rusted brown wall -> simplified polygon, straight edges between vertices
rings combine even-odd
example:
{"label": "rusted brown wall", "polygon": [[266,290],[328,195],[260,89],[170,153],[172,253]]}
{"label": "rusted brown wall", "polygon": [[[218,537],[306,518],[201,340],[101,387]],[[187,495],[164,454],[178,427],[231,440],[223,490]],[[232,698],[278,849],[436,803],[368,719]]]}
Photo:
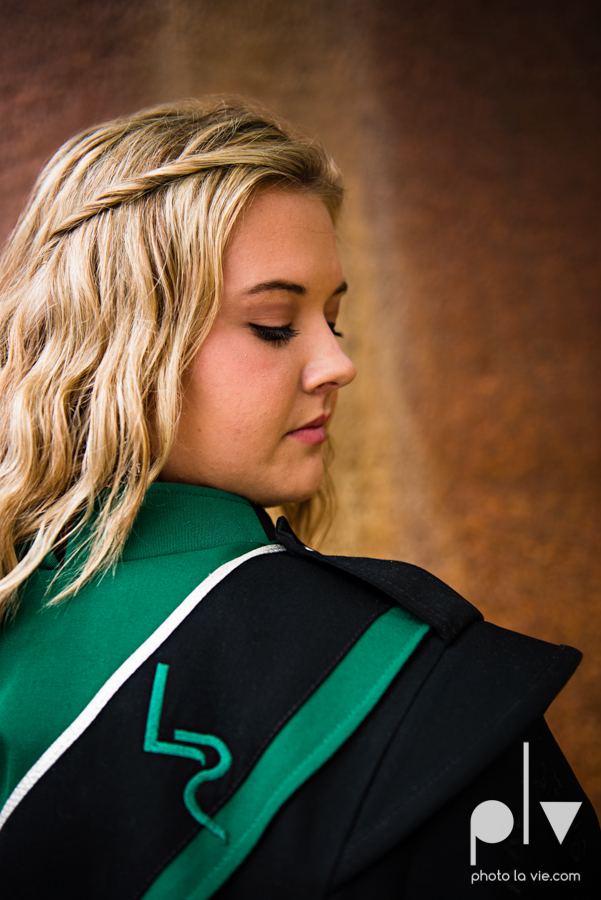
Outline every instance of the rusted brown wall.
{"label": "rusted brown wall", "polygon": [[476,603],[494,621],[547,639],[572,643],[585,651],[585,664],[550,712],[550,722],[583,783],[601,810],[601,677],[599,415],[600,276],[599,239],[601,210],[598,9],[593,0],[488,0],[396,0],[226,0],[146,2],[28,0],[2,6],[1,46],[0,227],[6,235],[41,162],[69,135],[87,124],[149,104],[188,95],[233,92],[256,98],[323,139],[345,169],[349,194],[341,245],[352,290],[344,330],[361,374],[342,400],[336,428],[341,515],[328,547],[346,552],[399,557],[425,565]]}

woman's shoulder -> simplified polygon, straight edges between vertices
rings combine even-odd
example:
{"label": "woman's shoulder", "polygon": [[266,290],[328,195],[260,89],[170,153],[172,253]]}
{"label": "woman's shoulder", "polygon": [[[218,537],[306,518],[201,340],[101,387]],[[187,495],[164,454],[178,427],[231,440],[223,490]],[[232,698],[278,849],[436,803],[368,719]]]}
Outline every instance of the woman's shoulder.
{"label": "woman's shoulder", "polygon": [[[274,539],[287,551],[266,559],[266,567],[277,566],[291,590],[301,596],[312,583],[324,602],[338,605],[341,619],[356,602],[406,610],[429,627],[375,709],[341,754],[340,765],[349,767],[345,783],[359,783],[369,747],[374,768],[353,831],[342,856],[336,882],[342,883],[366,869],[382,855],[383,847],[397,847],[455,797],[461,812],[450,816],[452,834],[460,816],[463,830],[468,827],[471,808],[505,790],[508,797],[521,787],[521,756],[524,742],[531,747],[533,770],[561,771],[562,799],[585,802],[588,825],[597,847],[599,838],[593,811],[542,720],[544,712],[574,672],[582,656],[574,647],[553,644],[487,623],[477,609],[439,579],[418,566],[396,561],[324,555],[303,546],[284,519],[279,520]],[[542,787],[536,795],[546,800]],[[327,787],[322,775],[321,791]],[[462,878],[469,876],[462,865]],[[372,753],[377,744],[381,754]]]}
{"label": "woman's shoulder", "polygon": [[[570,646],[553,644],[485,622],[479,611],[442,581],[418,566],[396,561],[323,555],[304,546],[282,517],[275,530],[274,539],[285,552],[265,554],[254,559],[246,570],[243,565],[225,590],[237,595],[248,582],[262,607],[278,610],[276,644],[283,649],[289,667],[310,668],[315,645],[323,644],[324,658],[331,667],[353,643],[365,638],[378,620],[389,626],[398,610],[404,617],[404,625],[388,638],[399,641],[414,641],[388,692],[395,702],[379,704],[397,722],[403,721],[403,747],[398,749],[404,767],[426,764],[424,776],[438,801],[448,785],[471,778],[541,716],[572,675],[581,660],[581,653]],[[295,618],[296,625],[287,628],[288,615]],[[380,666],[387,665],[383,654]]]}
{"label": "woman's shoulder", "polygon": [[275,540],[288,551],[289,557],[305,560],[312,564],[340,574],[342,582],[347,575],[384,595],[415,615],[434,629],[445,643],[450,643],[471,623],[482,620],[482,616],[476,608],[445,583],[427,571],[410,563],[364,557],[331,556],[322,554],[305,546],[296,536],[283,516],[279,518],[274,534]]}
{"label": "woman's shoulder", "polygon": [[[573,672],[581,659],[580,651],[565,645],[557,645],[531,637],[485,622],[478,609],[437,577],[422,568],[406,562],[368,558],[325,555],[306,547],[295,535],[284,517],[278,520],[274,535],[275,541],[286,550],[286,554],[275,554],[258,565],[253,578],[257,576],[261,565],[266,570],[277,566],[288,589],[300,592],[309,585],[329,603],[333,595],[344,597],[360,596],[365,604],[392,606],[397,605],[428,625],[431,634],[452,657],[457,669],[460,659],[465,659],[471,669],[478,668],[480,660],[496,667],[507,668],[508,672],[521,672],[532,681],[540,667],[556,673],[557,691]],[[347,615],[347,610],[340,607],[340,615]]]}

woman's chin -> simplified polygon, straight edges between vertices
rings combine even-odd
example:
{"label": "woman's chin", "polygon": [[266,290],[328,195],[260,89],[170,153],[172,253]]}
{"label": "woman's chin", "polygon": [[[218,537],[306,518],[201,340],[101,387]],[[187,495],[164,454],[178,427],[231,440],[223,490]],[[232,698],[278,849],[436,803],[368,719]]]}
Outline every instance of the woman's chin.
{"label": "woman's chin", "polygon": [[298,503],[311,499],[318,491],[323,480],[324,470],[320,460],[319,468],[315,467],[315,472],[307,473],[307,477],[301,479],[296,472],[296,478],[287,480],[284,484],[266,486],[262,489],[257,485],[257,490],[253,492],[254,496],[248,498],[266,508],[280,507],[287,504]]}
{"label": "woman's chin", "polygon": [[261,500],[254,497],[249,497],[252,501],[265,508],[271,508],[282,507],[286,505],[300,503],[311,499],[317,492],[320,486],[319,484],[314,489],[295,492],[286,492],[265,494],[261,496]]}

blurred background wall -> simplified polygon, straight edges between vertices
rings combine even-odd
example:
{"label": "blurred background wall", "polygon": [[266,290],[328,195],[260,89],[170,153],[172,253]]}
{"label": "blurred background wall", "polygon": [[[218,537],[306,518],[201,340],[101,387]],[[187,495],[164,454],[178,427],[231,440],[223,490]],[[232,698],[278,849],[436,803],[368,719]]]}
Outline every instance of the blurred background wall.
{"label": "blurred background wall", "polygon": [[341,325],[361,375],[343,394],[335,429],[340,514],[325,549],[403,559],[423,565],[451,584],[499,624],[584,650],[585,663],[550,711],[551,726],[587,791],[601,810],[601,706],[600,409],[601,324],[600,307],[600,9],[596,0],[251,0],[4,0],[0,9],[0,226],[2,239],[9,232],[40,165],[67,137],[89,124],[162,101],[211,92],[256,98],[325,143],[345,171],[348,195],[340,246],[351,292]]}

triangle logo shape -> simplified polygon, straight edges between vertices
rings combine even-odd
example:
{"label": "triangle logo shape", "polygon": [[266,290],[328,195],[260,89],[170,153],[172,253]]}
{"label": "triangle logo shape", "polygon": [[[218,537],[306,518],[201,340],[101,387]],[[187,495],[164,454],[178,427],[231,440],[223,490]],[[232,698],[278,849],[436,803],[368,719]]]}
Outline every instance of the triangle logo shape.
{"label": "triangle logo shape", "polygon": [[581,802],[551,801],[540,801],[542,808],[560,844],[562,843],[582,803]]}

